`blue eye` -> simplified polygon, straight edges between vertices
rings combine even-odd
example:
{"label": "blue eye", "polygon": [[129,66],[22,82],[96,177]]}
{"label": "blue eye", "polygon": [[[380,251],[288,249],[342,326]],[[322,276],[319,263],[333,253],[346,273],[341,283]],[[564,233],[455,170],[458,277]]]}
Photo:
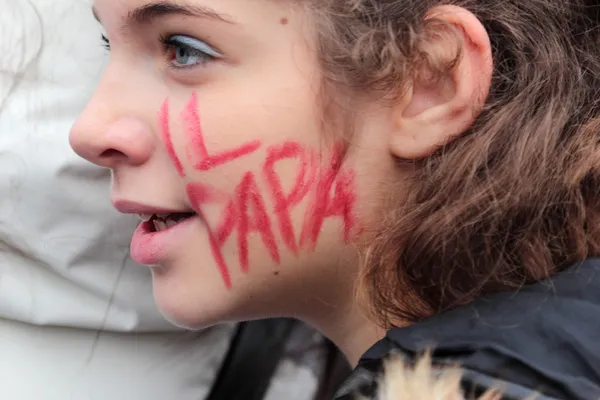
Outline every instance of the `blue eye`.
{"label": "blue eye", "polygon": [[218,52],[202,41],[181,35],[176,35],[167,38],[161,39],[167,51],[167,55],[171,64],[176,68],[182,68],[191,67],[204,64],[218,58],[223,56]]}

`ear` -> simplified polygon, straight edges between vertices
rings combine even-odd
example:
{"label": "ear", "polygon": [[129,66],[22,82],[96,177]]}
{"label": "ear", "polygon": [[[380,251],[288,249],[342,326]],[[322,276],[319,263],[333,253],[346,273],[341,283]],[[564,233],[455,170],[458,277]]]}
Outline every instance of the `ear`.
{"label": "ear", "polygon": [[[428,13],[425,20],[442,22],[433,27],[442,26],[442,31],[433,32],[422,46],[422,50],[426,53],[429,63],[419,65],[405,95],[400,100],[393,109],[394,128],[390,140],[390,149],[394,156],[403,159],[416,159],[425,157],[463,133],[472,125],[484,103],[490,89],[493,66],[490,40],[484,27],[472,13],[461,7],[446,5],[433,8]],[[460,57],[456,60],[456,52],[450,51],[457,48],[456,37],[460,38]],[[432,64],[439,65],[444,69],[437,71]],[[455,60],[457,62],[450,68],[444,68]],[[456,34],[444,34],[453,28]]]}

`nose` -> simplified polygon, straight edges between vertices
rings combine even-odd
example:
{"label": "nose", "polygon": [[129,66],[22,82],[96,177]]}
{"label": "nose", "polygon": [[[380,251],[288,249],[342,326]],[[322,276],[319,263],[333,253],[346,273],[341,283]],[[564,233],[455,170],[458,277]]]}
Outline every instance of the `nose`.
{"label": "nose", "polygon": [[151,127],[141,119],[136,117],[119,117],[112,120],[103,115],[103,110],[95,107],[90,103],[84,112],[72,127],[69,138],[71,146],[77,154],[91,162],[100,166],[114,169],[121,165],[138,166],[148,162],[155,149],[155,142]]}

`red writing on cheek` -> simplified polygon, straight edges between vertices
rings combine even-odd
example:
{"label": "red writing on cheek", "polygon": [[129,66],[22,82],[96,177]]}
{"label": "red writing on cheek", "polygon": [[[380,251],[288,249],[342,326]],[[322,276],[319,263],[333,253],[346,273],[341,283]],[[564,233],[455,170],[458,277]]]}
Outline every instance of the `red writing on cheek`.
{"label": "red writing on cheek", "polygon": [[[279,221],[279,226],[283,241],[294,254],[297,254],[298,249],[291,219],[291,208],[305,198],[314,182],[316,174],[316,168],[311,168],[314,164],[314,158],[312,154],[306,151],[297,143],[292,142],[288,142],[283,145],[269,148],[266,161],[263,169],[266,180],[270,188],[273,199],[275,204],[274,211]],[[298,173],[295,180],[295,184],[289,194],[284,193],[280,179],[275,170],[276,163],[286,159],[299,159],[300,161]]]}
{"label": "red writing on cheek", "polygon": [[[299,248],[308,245],[314,251],[325,221],[329,218],[339,217],[343,224],[343,239],[348,242],[357,233],[355,212],[356,198],[354,171],[342,169],[343,145],[333,146],[331,157],[324,165],[314,152],[304,148],[299,144],[291,141],[267,149],[267,154],[262,171],[274,204],[273,210],[282,240],[294,255],[298,255]],[[223,247],[230,237],[236,233],[239,262],[242,272],[248,272],[250,264],[248,239],[253,234],[258,234],[273,261],[280,264],[280,254],[265,201],[260,191],[254,173],[247,171],[236,188],[234,196],[221,193],[209,185],[197,183],[188,184],[187,193],[191,203],[206,226],[210,248],[226,288],[232,288],[231,274],[223,253]],[[233,149],[214,154],[208,152],[201,127],[196,94],[193,94],[182,115],[191,141],[190,155],[195,159],[194,168],[205,171],[228,163],[258,150],[262,144],[257,139]],[[161,108],[159,116],[162,136],[167,152],[180,176],[185,176],[184,167],[175,152],[169,128],[169,106],[166,100]],[[292,180],[294,185],[285,191],[276,166],[285,160],[297,162],[297,173]],[[306,199],[308,206],[298,241],[292,222],[292,209]],[[207,204],[217,204],[223,206],[219,221],[214,227],[209,226],[203,210]]]}
{"label": "red writing on cheek", "polygon": [[249,154],[257,150],[261,145],[260,141],[256,140],[242,145],[236,148],[212,155],[208,153],[204,139],[198,109],[197,95],[194,93],[189,101],[182,117],[187,124],[187,130],[189,135],[193,150],[198,160],[195,165],[196,169],[204,171],[209,170],[218,166]]}
{"label": "red writing on cheek", "polygon": [[[247,172],[238,187],[237,194],[239,205],[239,221],[238,244],[242,271],[248,272],[248,234],[253,231],[259,232],[263,242],[269,252],[272,259],[278,263],[280,262],[278,250],[272,230],[270,221],[266,211],[264,201],[259,191],[255,181],[254,176],[251,172]],[[252,207],[252,213],[249,212]]]}
{"label": "red writing on cheek", "polygon": [[[324,218],[338,216],[342,218],[344,226],[344,239],[347,243],[352,239],[352,235],[356,227],[356,219],[354,213],[355,206],[357,200],[354,188],[354,182],[355,178],[354,171],[348,170],[340,173],[336,182],[334,198],[330,199],[325,213]],[[313,232],[313,239],[316,241],[316,237]]]}
{"label": "red writing on cheek", "polygon": [[[345,241],[351,240],[355,225],[354,209],[356,201],[354,171],[341,169],[342,155],[342,146],[335,146],[329,163],[318,172],[317,158],[314,153],[293,142],[287,142],[282,145],[269,148],[263,169],[264,177],[268,184],[274,203],[273,211],[278,220],[280,233],[286,246],[296,255],[299,249],[292,223],[291,209],[312,193],[304,220],[305,221],[300,237],[300,246],[307,242],[314,251],[324,222],[327,218],[340,217],[343,223],[343,237]],[[223,246],[233,233],[237,231],[237,242],[239,262],[242,272],[249,272],[249,255],[248,236],[254,232],[258,233],[272,260],[276,263],[280,263],[280,254],[265,203],[252,172],[246,172],[236,188],[235,195],[230,198],[224,198],[208,186],[197,183],[189,184],[187,189],[189,198],[201,217],[206,221],[202,212],[202,206],[211,203],[226,204],[216,229],[207,226],[212,253],[222,275],[226,287],[231,288],[231,274],[223,254]],[[293,186],[288,193],[284,192],[279,174],[275,170],[276,163],[285,160],[299,160],[298,172]]]}
{"label": "red writing on cheek", "polygon": [[[210,226],[206,227],[209,239],[209,243],[213,257],[216,263],[225,285],[229,290],[232,286],[231,275],[221,249],[224,243],[234,230],[236,221],[236,211],[232,201],[226,208],[221,221],[217,229],[213,231]],[[211,188],[197,183],[187,184],[187,191],[188,197],[202,220],[206,221],[205,215],[203,214],[201,206],[210,203],[219,199],[219,196],[215,195]]]}
{"label": "red writing on cheek", "polygon": [[336,145],[333,150],[329,165],[322,171],[318,180],[314,201],[306,215],[305,222],[301,236],[301,245],[308,241],[314,250],[324,222],[326,218],[338,216],[342,217],[344,225],[344,240],[349,241],[355,224],[354,215],[354,210],[356,199],[354,187],[354,175],[353,171],[341,171],[343,152],[341,145]]}
{"label": "red writing on cheek", "polygon": [[165,148],[179,175],[183,177],[185,175],[183,166],[181,162],[177,156],[174,148],[171,136],[169,124],[169,105],[166,99],[160,110],[159,116],[161,132],[162,138],[165,144]]}
{"label": "red writing on cheek", "polygon": [[[251,172],[247,172],[236,190],[236,198],[228,200],[218,225],[214,230],[207,224],[207,229],[211,251],[227,288],[231,288],[231,275],[223,254],[222,248],[229,237],[237,228],[238,234],[238,241],[239,261],[243,272],[248,272],[249,262],[248,236],[253,232],[258,232],[271,257],[278,264],[280,260],[278,249],[264,202],[256,184],[254,176]],[[213,191],[210,187],[197,183],[187,184],[187,193],[190,200],[202,220],[207,221],[202,210],[202,206],[213,202],[222,203],[223,197]]]}

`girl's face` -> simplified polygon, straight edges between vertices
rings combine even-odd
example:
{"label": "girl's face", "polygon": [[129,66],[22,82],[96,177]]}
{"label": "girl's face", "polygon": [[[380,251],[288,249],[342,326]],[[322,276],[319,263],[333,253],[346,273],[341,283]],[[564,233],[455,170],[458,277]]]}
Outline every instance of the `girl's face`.
{"label": "girl's face", "polygon": [[[110,42],[111,60],[94,96],[70,133],[72,146],[82,157],[113,170],[112,202],[120,212],[141,214],[143,221],[132,239],[131,256],[139,263],[153,265],[155,297],[160,308],[176,323],[194,328],[225,321],[284,315],[303,317],[310,312],[332,309],[351,299],[357,261],[355,247],[372,222],[379,183],[391,164],[384,140],[374,133],[385,129],[385,111],[363,102],[360,116],[353,115],[351,133],[333,128],[332,120],[323,112],[325,100],[310,15],[288,2],[264,0],[186,0],[152,2],[147,0],[95,0],[94,11]],[[341,140],[352,136],[351,146]]]}

